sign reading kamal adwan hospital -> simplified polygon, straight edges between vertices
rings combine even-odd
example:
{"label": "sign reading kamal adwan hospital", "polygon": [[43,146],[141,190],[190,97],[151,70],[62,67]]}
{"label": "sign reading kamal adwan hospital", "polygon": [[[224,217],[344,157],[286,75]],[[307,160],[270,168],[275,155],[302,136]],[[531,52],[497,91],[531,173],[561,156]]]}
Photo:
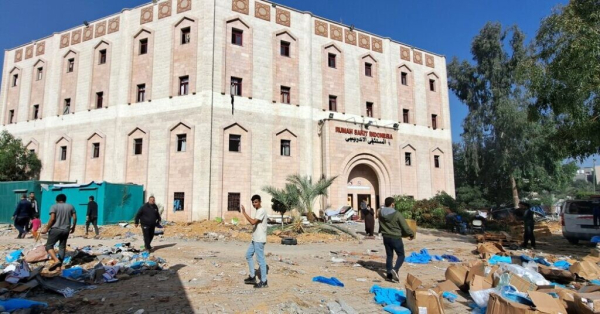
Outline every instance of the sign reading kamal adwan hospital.
{"label": "sign reading kamal adwan hospital", "polygon": [[386,144],[391,145],[391,140],[393,140],[393,134],[379,132],[356,129],[340,127],[335,127],[335,133],[346,134],[351,136],[346,137],[344,141],[351,143],[360,143],[364,142],[370,145],[384,145]]}

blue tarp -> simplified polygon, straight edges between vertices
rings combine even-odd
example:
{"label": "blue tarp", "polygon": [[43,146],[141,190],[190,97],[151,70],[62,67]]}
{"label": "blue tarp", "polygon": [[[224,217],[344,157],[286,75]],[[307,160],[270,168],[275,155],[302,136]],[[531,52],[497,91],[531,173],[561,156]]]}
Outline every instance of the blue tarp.
{"label": "blue tarp", "polygon": [[317,276],[312,279],[313,282],[318,282],[328,284],[333,286],[344,287],[344,284],[336,278],[334,277],[328,278],[321,276]]}
{"label": "blue tarp", "polygon": [[384,288],[377,285],[373,285],[370,290],[370,293],[375,293],[374,299],[377,304],[384,305],[402,305],[406,300],[406,296],[405,291],[392,288]]}
{"label": "blue tarp", "polygon": [[600,236],[594,236],[593,238],[592,236],[591,242],[594,243],[600,243]]}
{"label": "blue tarp", "polygon": [[411,311],[408,309],[399,305],[389,305],[383,308],[383,310],[392,314],[411,314]]}
{"label": "blue tarp", "polygon": [[446,299],[451,303],[454,303],[455,301],[458,297],[459,296],[451,292],[445,291],[444,293],[443,291],[442,297]]}
{"label": "blue tarp", "polygon": [[562,260],[559,260],[552,265],[560,269],[567,270],[570,268],[571,264],[566,261]]}
{"label": "blue tarp", "polygon": [[545,258],[541,257],[536,257],[534,260],[536,263],[541,264],[545,266],[551,266],[551,265]]}
{"label": "blue tarp", "polygon": [[456,257],[452,255],[447,254],[443,254],[445,255],[442,255],[442,259],[443,258],[450,262],[460,262],[460,260]]}
{"label": "blue tarp", "polygon": [[419,252],[421,253],[412,252],[411,255],[406,258],[405,261],[409,263],[422,264],[426,264],[430,262],[432,258],[432,256],[428,253],[427,249],[423,249]]}
{"label": "blue tarp", "polygon": [[499,263],[506,263],[510,264],[512,261],[512,260],[510,256],[505,256],[493,255],[488,261],[490,265],[495,265]]}
{"label": "blue tarp", "polygon": [[24,299],[20,299],[16,298],[14,299],[0,300],[0,306],[4,308],[5,311],[10,312],[20,309],[26,309],[31,308],[35,306],[47,307],[47,303],[37,302]]}
{"label": "blue tarp", "polygon": [[22,250],[15,250],[7,255],[5,259],[7,263],[11,263],[17,261],[20,257],[22,253]]}

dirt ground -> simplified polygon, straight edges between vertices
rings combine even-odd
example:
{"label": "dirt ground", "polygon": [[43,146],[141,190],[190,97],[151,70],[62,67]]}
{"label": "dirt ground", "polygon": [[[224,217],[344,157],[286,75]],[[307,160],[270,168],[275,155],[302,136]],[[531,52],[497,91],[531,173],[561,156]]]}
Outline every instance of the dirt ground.
{"label": "dirt ground", "polygon": [[[164,238],[155,238],[153,255],[167,259],[168,271],[134,276],[126,280],[98,285],[97,289],[81,291],[71,298],[46,293],[35,294],[27,298],[49,303],[54,313],[135,313],[142,309],[147,313],[330,313],[327,304],[333,301],[343,301],[359,313],[384,313],[381,306],[376,305],[369,290],[373,285],[403,289],[407,273],[411,273],[421,279],[426,286],[443,281],[448,262],[433,262],[423,265],[405,263],[400,272],[401,283],[385,282],[385,253],[381,239],[356,239],[331,235],[305,236],[299,245],[287,246],[277,243],[279,237],[271,236],[265,249],[270,270],[268,274],[269,288],[258,290],[242,282],[249,275],[245,255],[250,237],[248,226],[219,226],[214,223],[198,224],[167,226]],[[419,229],[418,237],[412,241],[404,240],[406,255],[427,247],[430,254],[453,254],[463,261],[475,260],[479,257],[471,252],[477,247],[472,236],[465,236],[434,230]],[[143,244],[140,229],[115,227],[102,228],[103,239],[83,239],[81,230],[68,242],[72,247],[87,245],[111,245],[122,242],[131,242],[138,247]],[[587,244],[571,245],[558,234],[539,239],[538,251],[581,258],[589,253],[591,246]],[[443,301],[447,314],[470,312],[468,295],[460,293],[456,303]],[[311,281],[314,276],[337,277],[346,287],[335,287]],[[31,239],[15,240],[13,235],[3,235],[0,239],[0,246],[30,244]],[[229,232],[231,236],[220,238],[206,237],[207,232],[223,233]],[[360,223],[346,226],[358,232],[364,231],[364,225]],[[342,258],[345,262],[332,262],[333,257]]]}

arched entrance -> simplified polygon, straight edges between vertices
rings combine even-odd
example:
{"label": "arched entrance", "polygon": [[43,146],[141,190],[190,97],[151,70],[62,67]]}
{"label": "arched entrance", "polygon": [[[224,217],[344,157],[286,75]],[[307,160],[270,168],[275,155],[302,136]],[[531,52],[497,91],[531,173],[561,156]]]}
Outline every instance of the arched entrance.
{"label": "arched entrance", "polygon": [[[360,209],[360,204],[363,200],[374,209],[379,208],[379,191],[380,193],[379,180],[377,174],[373,168],[367,164],[361,163],[352,168],[349,174],[347,182],[347,199],[348,205],[355,209]],[[361,217],[362,219],[362,212]]]}

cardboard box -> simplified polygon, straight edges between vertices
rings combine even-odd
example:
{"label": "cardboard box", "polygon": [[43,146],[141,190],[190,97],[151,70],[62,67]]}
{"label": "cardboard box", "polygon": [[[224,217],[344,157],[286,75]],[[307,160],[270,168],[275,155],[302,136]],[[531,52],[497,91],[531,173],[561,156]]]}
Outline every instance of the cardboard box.
{"label": "cardboard box", "polygon": [[596,285],[587,285],[589,286],[584,286],[579,289],[578,292],[581,293],[590,293],[600,291],[600,286]]}
{"label": "cardboard box", "polygon": [[406,222],[409,228],[413,231],[414,235],[414,239],[416,239],[417,235],[417,224],[416,220],[410,219],[405,219]]}
{"label": "cardboard box", "polygon": [[572,273],[579,275],[578,276],[588,280],[600,279],[600,267],[596,264],[589,261],[583,261],[574,263],[569,269]]}
{"label": "cardboard box", "polygon": [[472,291],[476,291],[488,289],[492,288],[493,282],[492,280],[486,277],[475,275],[470,283],[469,290]]}
{"label": "cardboard box", "polygon": [[454,264],[448,267],[445,273],[445,278],[453,283],[463,291],[468,291],[468,287],[466,284],[466,279],[469,269],[461,265]]}
{"label": "cardboard box", "polygon": [[439,283],[435,289],[434,290],[440,295],[447,291],[450,292],[456,291],[460,289],[454,284],[454,283],[449,280],[446,280],[446,281]]}
{"label": "cardboard box", "polygon": [[[575,294],[575,306],[578,313],[585,314],[595,314],[600,313],[600,293],[595,292],[593,293],[579,293]],[[594,311],[588,306],[585,304],[589,303],[593,304]],[[586,301],[588,302],[584,302],[584,298]]]}
{"label": "cardboard box", "polygon": [[479,276],[484,277],[485,275],[485,265],[482,261],[478,261],[474,263],[473,263],[471,267],[469,269],[466,279],[466,286],[470,286],[472,281],[473,280],[475,276]]}
{"label": "cardboard box", "polygon": [[[532,283],[526,279],[520,277],[513,273],[508,272],[512,275],[511,276],[509,282],[512,285],[516,288],[521,292],[534,291],[538,289],[537,285],[533,283]],[[495,287],[499,284],[500,278],[496,276],[493,283],[493,287]]]}
{"label": "cardboard box", "polygon": [[424,313],[425,308],[427,314],[445,314],[441,297],[441,295],[437,293],[432,289],[423,288],[421,280],[408,273],[405,286],[406,288],[407,306],[411,311],[413,313]]}
{"label": "cardboard box", "polygon": [[574,274],[567,270],[558,269],[554,269],[541,265],[539,265],[538,269],[540,274],[546,279],[550,281],[561,283],[569,283],[576,279]]}
{"label": "cardboard box", "polygon": [[478,245],[477,250],[480,254],[490,253],[493,254],[504,253],[506,252],[503,247],[499,243],[493,242],[485,242]]}
{"label": "cardboard box", "polygon": [[490,294],[490,298],[488,302],[487,313],[490,314],[508,314],[506,313],[515,314],[567,314],[566,310],[560,301],[547,294],[539,292],[530,291],[529,296],[534,304],[534,307],[518,303],[509,301],[496,294]]}

